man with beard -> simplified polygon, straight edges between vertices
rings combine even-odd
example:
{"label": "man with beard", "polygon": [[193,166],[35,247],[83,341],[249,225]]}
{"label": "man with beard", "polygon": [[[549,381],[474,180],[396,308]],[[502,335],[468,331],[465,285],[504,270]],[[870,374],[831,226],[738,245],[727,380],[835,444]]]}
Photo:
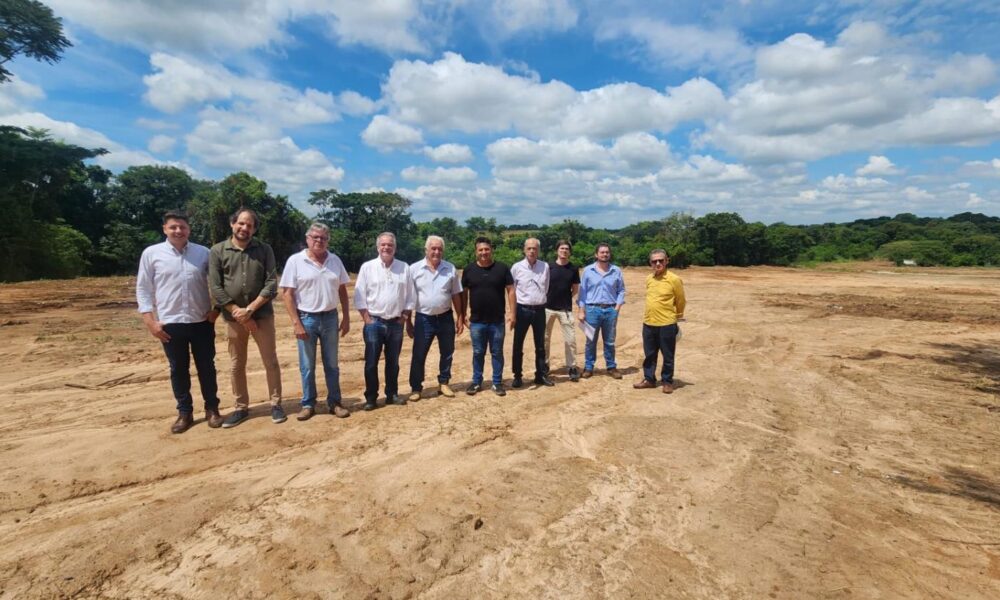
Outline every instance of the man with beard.
{"label": "man with beard", "polygon": [[249,337],[253,337],[264,365],[271,405],[271,415],[273,423],[281,423],[287,420],[281,404],[282,390],[280,368],[276,350],[276,333],[272,299],[277,295],[277,274],[274,253],[270,246],[253,238],[259,224],[258,216],[252,209],[240,208],[229,218],[233,234],[229,239],[213,246],[210,253],[209,274],[210,291],[216,306],[221,312],[227,324],[227,335],[231,369],[230,375],[232,389],[235,399],[235,409],[223,422],[222,428],[234,427],[249,417],[249,395],[246,372]]}

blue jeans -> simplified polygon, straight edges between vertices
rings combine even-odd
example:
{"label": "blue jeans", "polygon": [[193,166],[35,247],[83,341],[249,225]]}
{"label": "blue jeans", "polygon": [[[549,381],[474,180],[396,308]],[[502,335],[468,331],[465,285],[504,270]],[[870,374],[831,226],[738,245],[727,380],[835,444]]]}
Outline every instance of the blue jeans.
{"label": "blue jeans", "polygon": [[318,313],[299,312],[299,317],[308,336],[306,340],[298,339],[298,354],[303,393],[301,403],[303,407],[314,407],[317,399],[316,374],[316,345],[319,340],[327,392],[327,403],[331,407],[341,402],[341,396],[338,355],[339,335],[339,322],[337,310]]}
{"label": "blue jeans", "polygon": [[660,384],[673,383],[675,347],[678,330],[678,325],[674,323],[666,326],[652,326],[643,324],[642,335],[644,353],[643,368],[644,379],[655,382],[655,371],[658,353],[663,355],[663,364],[660,375]]}
{"label": "blue jeans", "polygon": [[503,347],[505,332],[504,323],[481,323],[471,322],[470,328],[473,350],[473,384],[482,384],[484,373],[485,355],[488,345],[491,353],[492,382],[495,386],[501,384],[504,362]]}
{"label": "blue jeans", "polygon": [[178,412],[193,413],[193,400],[191,395],[190,362],[193,354],[200,388],[206,410],[217,410],[220,402],[217,393],[217,380],[214,362],[215,354],[215,326],[207,320],[199,323],[179,323],[165,324],[162,329],[170,336],[170,340],[162,344],[170,367],[170,381]]}
{"label": "blue jeans", "polygon": [[615,353],[615,345],[616,329],[618,313],[613,306],[605,308],[593,305],[587,305],[585,311],[585,321],[596,329],[593,339],[586,340],[585,349],[585,362],[584,369],[592,372],[596,361],[596,348],[598,335],[602,338],[604,358],[608,369],[616,368]]}
{"label": "blue jeans", "polygon": [[454,319],[452,312],[448,311],[439,315],[433,316],[420,313],[415,313],[414,336],[409,382],[411,389],[415,392],[422,391],[425,372],[425,364],[428,351],[434,338],[437,336],[440,354],[438,384],[447,384],[450,380],[456,333]]}
{"label": "blue jeans", "polygon": [[532,329],[535,354],[535,379],[548,375],[548,366],[545,351],[545,307],[534,307],[518,304],[516,308],[516,320],[515,325],[512,358],[512,369],[514,377],[521,377],[523,373],[523,348],[528,329]]}
{"label": "blue jeans", "polygon": [[390,398],[398,394],[398,384],[399,358],[401,353],[403,334],[403,325],[400,319],[389,321],[376,317],[372,317],[372,323],[364,326],[363,331],[363,336],[365,344],[364,365],[365,390],[364,395],[367,402],[376,402],[378,395],[379,382],[378,371],[378,363],[384,348],[385,356],[385,363],[384,370],[386,399]]}

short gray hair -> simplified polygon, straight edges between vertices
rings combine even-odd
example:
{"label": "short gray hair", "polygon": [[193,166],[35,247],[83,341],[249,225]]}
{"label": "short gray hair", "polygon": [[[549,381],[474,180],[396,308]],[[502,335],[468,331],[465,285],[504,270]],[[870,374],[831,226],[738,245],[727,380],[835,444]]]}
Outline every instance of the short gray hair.
{"label": "short gray hair", "polygon": [[429,248],[432,242],[440,242],[442,246],[442,250],[445,246],[445,241],[442,237],[435,235],[430,235],[426,238],[425,245],[425,249]]}
{"label": "short gray hair", "polygon": [[530,237],[525,240],[524,245],[524,246],[528,246],[529,242],[534,242],[538,247],[539,251],[541,251],[541,244],[539,239],[534,237]]}
{"label": "short gray hair", "polygon": [[396,236],[391,232],[382,232],[377,236],[376,241],[376,249],[379,241],[383,238],[387,237],[391,238],[394,246],[398,245],[397,244]]}
{"label": "short gray hair", "polygon": [[652,250],[649,254],[649,258],[651,258],[655,255],[660,254],[664,255],[665,257],[669,257],[669,255],[665,249],[660,248]]}
{"label": "short gray hair", "polygon": [[325,224],[318,222],[313,222],[306,231],[307,235],[309,231],[319,231],[325,234],[329,234],[329,227]]}

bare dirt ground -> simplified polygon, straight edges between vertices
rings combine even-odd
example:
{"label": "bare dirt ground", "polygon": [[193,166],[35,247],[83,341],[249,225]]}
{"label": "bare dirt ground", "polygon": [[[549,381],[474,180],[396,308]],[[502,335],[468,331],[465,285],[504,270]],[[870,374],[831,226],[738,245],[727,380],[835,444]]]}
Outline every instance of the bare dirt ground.
{"label": "bare dirt ground", "polygon": [[[168,433],[174,414],[163,351],[140,326],[129,278],[0,285],[0,383],[5,409],[0,432],[0,598],[999,598],[1000,590],[1000,270],[899,270],[875,263],[836,270],[692,268],[681,272],[689,297],[688,321],[678,348],[677,393],[631,389],[639,370],[643,270],[628,271],[629,296],[618,329],[618,358],[627,375],[621,382],[605,376],[601,359],[595,378],[573,384],[560,371],[556,388],[513,390],[503,400],[488,392],[361,412],[362,348],[359,320],[341,346],[343,385],[354,414],[343,421],[322,413],[307,422],[270,423],[260,363],[251,350],[253,419],[231,430],[211,430],[201,421],[183,436]],[[300,389],[294,340],[283,309],[277,313],[286,410],[294,414]],[[463,389],[471,374],[468,334],[457,345],[454,382]],[[224,338],[218,337],[218,363],[224,411],[231,405]],[[401,389],[407,392],[409,341],[404,347]]]}

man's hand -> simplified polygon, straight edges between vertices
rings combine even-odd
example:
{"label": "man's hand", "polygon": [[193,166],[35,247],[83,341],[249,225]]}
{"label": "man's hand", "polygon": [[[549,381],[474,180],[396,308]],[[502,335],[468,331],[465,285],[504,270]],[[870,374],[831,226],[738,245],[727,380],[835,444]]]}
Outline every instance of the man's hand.
{"label": "man's hand", "polygon": [[512,330],[515,328],[516,320],[516,315],[512,312],[507,315],[507,321],[510,329]]}
{"label": "man's hand", "polygon": [[578,321],[583,322],[586,320],[586,315],[585,311],[580,310],[582,311],[578,311],[577,316]]}
{"label": "man's hand", "polygon": [[406,320],[405,325],[406,333],[409,338],[413,340],[414,334],[414,325],[410,320]]}
{"label": "man's hand", "polygon": [[459,316],[456,323],[456,335],[461,335],[465,328],[465,320],[464,316]]}
{"label": "man's hand", "polygon": [[301,321],[296,321],[298,322],[293,323],[293,328],[294,334],[297,339],[303,340],[307,340],[309,336],[306,332],[303,325],[302,325]]}
{"label": "man's hand", "polygon": [[258,325],[256,321],[252,319],[249,319],[241,324],[251,334],[255,333],[258,329]]}
{"label": "man's hand", "polygon": [[210,310],[206,315],[206,319],[209,323],[214,324],[218,318],[221,313],[217,310]]}
{"label": "man's hand", "polygon": [[348,333],[350,329],[350,323],[349,314],[345,311],[340,323],[339,328],[340,336],[345,337]]}
{"label": "man's hand", "polygon": [[252,312],[245,308],[237,307],[231,311],[231,314],[238,323],[243,324],[250,320],[252,316]]}
{"label": "man's hand", "polygon": [[147,324],[147,328],[154,337],[165,343],[171,339],[171,336],[163,330],[163,323],[157,321],[153,321]]}

